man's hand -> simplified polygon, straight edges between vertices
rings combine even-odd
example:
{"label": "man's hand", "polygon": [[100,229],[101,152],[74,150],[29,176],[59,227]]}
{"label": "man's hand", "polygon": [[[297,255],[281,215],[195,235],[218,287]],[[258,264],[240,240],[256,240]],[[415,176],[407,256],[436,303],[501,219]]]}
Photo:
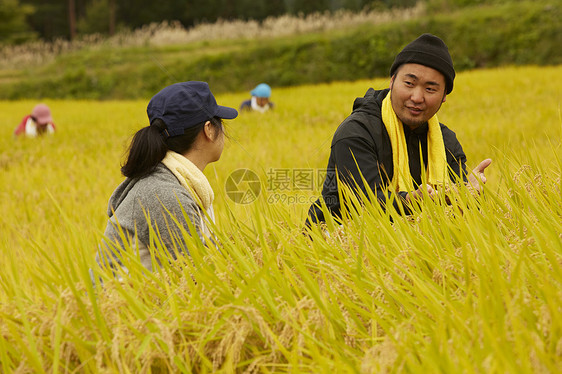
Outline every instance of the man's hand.
{"label": "man's hand", "polygon": [[[467,185],[468,189],[478,193],[482,191],[483,186],[487,180],[483,171],[492,163],[492,159],[484,159],[477,167],[473,169],[471,174],[468,177],[468,181]],[[434,200],[438,197],[439,193],[437,189],[428,184],[419,186],[419,187],[416,191],[408,193],[406,196],[406,201],[410,202],[413,200],[422,200],[426,192],[430,198]],[[453,185],[450,185],[446,190],[441,192],[445,195],[446,203],[450,205],[450,199],[449,195],[457,192],[457,188]]]}
{"label": "man's hand", "polygon": [[492,160],[490,159],[485,159],[475,168],[474,168],[472,172],[468,177],[469,184],[468,187],[471,188],[478,193],[482,192],[482,187],[486,182],[487,180],[484,174],[484,170],[491,164]]}
{"label": "man's hand", "polygon": [[407,202],[411,202],[413,200],[422,200],[424,196],[424,192],[426,192],[428,196],[432,199],[434,199],[437,195],[437,190],[435,190],[432,186],[428,184],[424,184],[424,185],[419,186],[417,190],[413,192],[408,193],[406,196],[406,200]]}

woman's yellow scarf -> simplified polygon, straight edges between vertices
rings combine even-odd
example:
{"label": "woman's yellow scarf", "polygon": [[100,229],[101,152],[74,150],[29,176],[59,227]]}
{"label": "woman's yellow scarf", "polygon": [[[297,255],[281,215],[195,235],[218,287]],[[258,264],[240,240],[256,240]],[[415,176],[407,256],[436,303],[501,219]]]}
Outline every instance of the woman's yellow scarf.
{"label": "woman's yellow scarf", "polygon": [[214,193],[206,177],[200,169],[188,159],[177,153],[169,150],[162,162],[177,178],[182,185],[186,188],[205,211],[208,211],[211,206],[214,199]]}
{"label": "woman's yellow scarf", "polygon": [[[390,138],[393,156],[393,167],[394,171],[390,188],[394,191],[415,191],[410,173],[407,146],[402,123],[392,108],[390,90],[382,103],[382,119]],[[446,179],[447,166],[445,148],[441,130],[437,115],[435,115],[428,120],[428,158],[426,174],[427,178],[427,183],[434,185],[442,184]]]}

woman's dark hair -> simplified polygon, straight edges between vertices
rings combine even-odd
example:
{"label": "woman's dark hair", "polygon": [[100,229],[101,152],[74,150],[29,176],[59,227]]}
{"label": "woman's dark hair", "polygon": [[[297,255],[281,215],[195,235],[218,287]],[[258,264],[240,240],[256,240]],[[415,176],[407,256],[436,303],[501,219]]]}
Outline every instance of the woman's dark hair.
{"label": "woman's dark hair", "polygon": [[[122,166],[121,171],[124,176],[130,178],[141,178],[153,172],[156,167],[164,158],[168,150],[183,154],[191,148],[199,132],[203,130],[206,121],[184,130],[184,134],[172,137],[167,137],[167,129],[166,125],[161,119],[157,118],[148,126],[141,129],[134,135],[132,140],[128,149],[128,155],[126,163]],[[222,119],[218,117],[214,117],[209,120],[212,126],[219,130],[219,133],[224,131],[223,128]]]}

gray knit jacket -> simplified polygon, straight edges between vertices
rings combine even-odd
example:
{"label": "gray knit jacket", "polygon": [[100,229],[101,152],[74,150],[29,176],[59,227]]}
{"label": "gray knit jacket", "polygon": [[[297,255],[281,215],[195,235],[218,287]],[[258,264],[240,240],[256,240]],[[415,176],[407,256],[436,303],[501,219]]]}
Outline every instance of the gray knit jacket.
{"label": "gray knit jacket", "polygon": [[142,265],[152,272],[152,265],[151,256],[148,248],[155,237],[151,237],[148,216],[152,228],[159,236],[171,257],[175,259],[179,253],[189,254],[180,226],[189,234],[190,230],[181,208],[197,231],[200,238],[204,241],[202,233],[205,224],[201,210],[192,196],[180,183],[176,177],[164,164],[160,163],[152,173],[145,177],[138,179],[132,179],[128,178],[117,187],[110,198],[108,206],[108,214],[109,218],[104,235],[104,239],[96,258],[99,265],[113,268],[117,265],[124,267],[119,258],[119,252],[126,247],[123,239],[127,240],[129,248],[134,248],[138,251]]}

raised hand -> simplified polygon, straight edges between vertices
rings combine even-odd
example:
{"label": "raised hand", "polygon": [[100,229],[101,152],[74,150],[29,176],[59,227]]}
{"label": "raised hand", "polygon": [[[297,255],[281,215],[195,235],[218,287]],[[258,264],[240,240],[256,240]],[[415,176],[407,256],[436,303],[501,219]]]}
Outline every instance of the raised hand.
{"label": "raised hand", "polygon": [[484,170],[492,163],[492,159],[484,159],[479,165],[473,169],[471,174],[468,176],[469,186],[477,192],[480,193],[482,189],[483,184],[485,184],[487,180],[484,174]]}

